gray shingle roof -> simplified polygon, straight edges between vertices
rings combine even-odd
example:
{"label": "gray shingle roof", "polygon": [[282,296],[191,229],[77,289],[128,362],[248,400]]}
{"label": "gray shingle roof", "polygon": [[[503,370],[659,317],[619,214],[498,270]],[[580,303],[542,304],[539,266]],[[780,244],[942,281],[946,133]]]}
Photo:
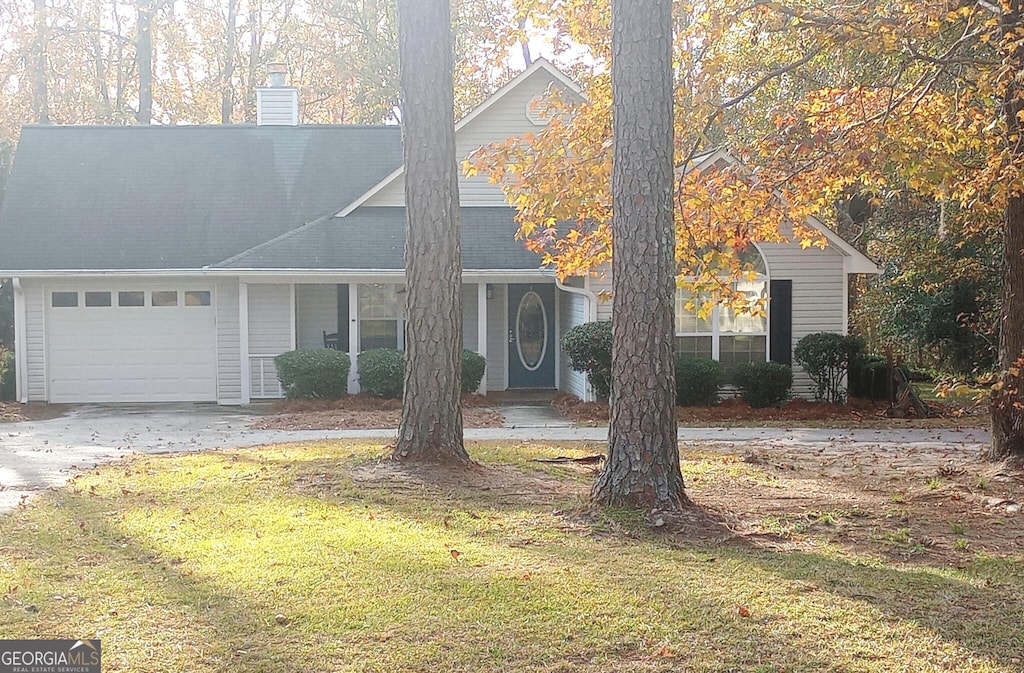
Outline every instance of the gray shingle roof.
{"label": "gray shingle roof", "polygon": [[0,211],[0,270],[143,269],[195,269],[224,260],[313,220],[332,215],[402,164],[400,130],[396,127],[335,126],[266,127],[243,126],[107,127],[32,126],[24,128]]}
{"label": "gray shingle roof", "polygon": [[[404,268],[405,209],[401,207],[363,207],[344,218],[330,218],[290,233],[217,266],[226,268],[265,269],[308,268],[312,269],[399,270]],[[495,269],[506,270],[538,269],[542,257],[525,249],[523,242],[513,238],[517,229],[513,209],[502,207],[463,207],[460,212],[463,268],[469,270]]]}

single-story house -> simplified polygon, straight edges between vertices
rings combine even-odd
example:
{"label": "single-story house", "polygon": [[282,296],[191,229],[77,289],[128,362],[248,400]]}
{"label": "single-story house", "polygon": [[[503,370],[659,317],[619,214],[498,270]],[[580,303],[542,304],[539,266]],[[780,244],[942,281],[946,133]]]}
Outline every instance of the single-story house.
{"label": "single-story house", "polygon": [[[353,355],[370,348],[404,346],[404,196],[400,128],[392,126],[298,126],[298,93],[279,81],[258,91],[258,124],[211,126],[28,126],[23,131],[0,211],[0,277],[12,277],[15,294],[17,396],[20,401],[95,403],[209,401],[232,406],[281,396],[273,357],[290,350],[334,346]],[[597,276],[561,281],[514,237],[517,225],[500,189],[481,177],[460,177],[465,346],[485,356],[488,368],[480,392],[522,388],[562,390],[590,398],[585,376],[570,370],[558,344],[567,329],[590,320],[610,318],[611,303],[598,298],[611,279]],[[677,323],[679,348],[733,362],[769,359],[790,362],[794,342],[808,332],[847,330],[847,274],[878,272],[873,263],[823,226],[829,247],[802,251],[797,244],[760,245],[757,261],[761,274],[747,291],[772,295],[769,314],[761,319],[715,313],[709,321],[680,311]],[[546,61],[539,60],[457,123],[457,150],[462,158],[481,145],[533,131],[545,123],[530,103],[552,86],[575,93],[575,85]],[[354,365],[348,388],[358,392],[358,371]]]}

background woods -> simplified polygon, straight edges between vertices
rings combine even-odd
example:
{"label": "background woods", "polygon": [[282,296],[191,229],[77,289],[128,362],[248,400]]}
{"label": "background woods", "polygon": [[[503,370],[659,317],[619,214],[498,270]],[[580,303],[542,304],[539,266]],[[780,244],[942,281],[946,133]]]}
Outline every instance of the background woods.
{"label": "background woods", "polygon": [[[266,83],[266,63],[279,60],[289,64],[289,83],[300,89],[302,123],[381,123],[395,120],[398,103],[398,58],[395,8],[392,0],[0,0],[0,167],[0,176],[6,176],[20,126],[29,123],[78,124],[121,124],[238,123],[255,121],[255,88]],[[506,77],[506,46],[516,39],[514,10],[499,0],[453,2],[453,20],[456,30],[456,109],[463,112],[479,101]],[[505,34],[497,31],[505,21],[511,26]]]}

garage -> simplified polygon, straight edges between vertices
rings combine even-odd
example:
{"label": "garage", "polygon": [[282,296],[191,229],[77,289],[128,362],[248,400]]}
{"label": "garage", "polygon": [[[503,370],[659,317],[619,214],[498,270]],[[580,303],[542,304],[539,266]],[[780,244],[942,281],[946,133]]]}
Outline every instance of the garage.
{"label": "garage", "polygon": [[49,402],[91,402],[102,403],[215,401],[217,380],[216,328],[212,288],[201,287],[53,289],[46,291],[46,365]]}

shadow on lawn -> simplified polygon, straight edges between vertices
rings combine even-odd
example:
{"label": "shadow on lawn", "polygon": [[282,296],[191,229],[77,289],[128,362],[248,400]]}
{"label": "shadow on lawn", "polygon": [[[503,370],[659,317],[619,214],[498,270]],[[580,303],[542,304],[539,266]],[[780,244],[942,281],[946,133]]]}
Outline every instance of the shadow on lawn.
{"label": "shadow on lawn", "polygon": [[[31,610],[31,622],[7,625],[10,636],[39,637],[95,637],[102,638],[104,671],[126,670],[160,672],[170,670],[168,661],[193,660],[183,670],[210,671],[233,670],[273,673],[324,670],[324,657],[313,648],[302,648],[286,641],[287,624],[275,623],[276,606],[266,605],[212,584],[186,568],[189,549],[181,549],[178,557],[171,558],[127,535],[115,525],[107,506],[113,503],[101,496],[58,494],[45,524],[53,529],[41,528],[30,550],[9,546],[4,550],[16,558],[21,554],[45,565],[45,578],[64,584],[60,602],[41,595]],[[67,613],[85,600],[93,602],[85,610],[96,615],[84,621],[81,614]],[[63,529],[81,531],[74,541],[52,534]]]}
{"label": "shadow on lawn", "polygon": [[[5,555],[38,563],[49,581],[67,585],[66,594],[95,592],[88,622],[65,601],[39,604],[39,612],[14,622],[0,616],[11,635],[72,637],[56,629],[103,628],[105,670],[163,671],[161,658],[182,647],[196,658],[195,670],[282,671],[329,671],[344,667],[330,657],[344,645],[344,626],[334,624],[332,632],[294,632],[273,619],[280,606],[241,591],[231,591],[189,571],[188,548],[177,553],[186,560],[164,557],[154,548],[128,536],[112,515],[124,498],[137,507],[171,507],[176,494],[159,491],[100,495],[78,494],[66,490],[1,522],[5,528],[16,522],[34,530],[3,543]],[[803,592],[869,604],[888,620],[909,622],[931,630],[941,640],[956,644],[1005,667],[1019,668],[1024,651],[1018,626],[1024,618],[1021,571],[1008,561],[982,563],[978,568],[959,573],[865,565],[812,553],[767,551],[739,537],[715,546],[674,542],[669,536],[647,531],[614,529],[578,509],[563,516],[567,534],[622,549],[621,564],[637,562],[636,541],[657,545],[681,564],[703,564],[717,574],[744,567],[776,578],[781,601],[797,582]],[[511,470],[484,467],[453,478],[422,471],[392,498],[373,498],[374,505],[387,508],[393,517],[430,530],[442,530],[443,510],[461,510],[479,517],[496,516],[515,510],[548,517],[552,505],[571,507],[587,489],[579,480],[569,484],[552,475],[524,475],[519,482]],[[749,642],[754,651],[738,670],[778,670],[767,665],[759,669],[753,664],[783,656],[787,669],[843,671],[814,632],[791,635],[780,641],[779,625],[772,617],[737,618],[735,604],[725,604],[704,586],[660,588],[645,600],[665,602],[666,611],[682,600],[716,627],[705,633],[708,622],[697,619],[695,646],[718,648],[729,657],[730,643]],[[221,460],[273,466],[286,473],[295,490],[285,495],[338,506],[358,504],[370,495],[336,460],[288,458],[259,460],[248,454],[224,452]],[[445,601],[480,601],[500,578],[497,570],[484,568],[455,583],[441,585],[449,591],[472,590],[472,597],[432,596],[439,609],[451,606]],[[562,544],[537,544],[516,548],[521,558],[546,568],[581,562]],[[612,567],[583,568],[593,586],[610,587],[623,594],[637,590],[630,568]],[[571,641],[557,646],[565,657],[607,657],[626,666],[641,637],[635,643],[608,643],[606,651],[578,653]],[[505,665],[481,651],[477,662],[463,662],[463,670],[502,670]],[[697,512],[695,522],[713,529],[713,536],[725,536],[728,528],[706,513]],[[541,669],[524,642],[524,658],[510,662],[509,670]],[[130,651],[147,660],[121,660],[118,643],[137,638]],[[117,586],[124,601],[104,600],[103,583]],[[510,629],[518,615],[512,606],[486,606],[509,613]],[[244,492],[227,493],[231,484],[217,484],[226,501]],[[550,489],[531,498],[524,494],[526,487]],[[33,519],[31,509],[46,506],[45,516]],[[541,585],[526,590],[544,593],[558,588]],[[487,539],[487,543],[511,546],[508,540]],[[671,660],[651,670],[672,670]],[[385,478],[371,490],[387,491]],[[157,611],[174,623],[161,625]],[[79,533],[71,545],[64,532]],[[327,474],[311,487],[309,478]],[[474,483],[484,473],[492,478]]]}
{"label": "shadow on lawn", "polygon": [[[1024,643],[1017,626],[1024,622],[1024,570],[1016,560],[981,557],[963,570],[888,565],[882,561],[847,559],[802,551],[785,551],[759,545],[757,539],[735,535],[723,515],[694,505],[680,514],[666,515],[670,536],[651,529],[638,534],[644,541],[665,545],[687,554],[697,553],[714,557],[716,562],[754,563],[763,571],[787,583],[799,583],[800,591],[825,593],[839,598],[869,605],[891,620],[911,623],[932,631],[942,640],[959,645],[1012,670],[1020,670],[1024,656]],[[606,537],[608,517],[602,512],[584,507],[590,483],[573,480],[567,489],[565,480],[551,475],[529,475],[503,465],[496,468],[482,466],[461,470],[402,465],[380,460],[369,473],[365,464],[355,468],[356,486],[405,490],[406,505],[388,504],[402,515],[436,525],[437,512],[425,515],[424,503],[446,502],[451,508],[475,511],[478,515],[540,505],[561,504],[570,508],[563,515],[569,523],[586,523],[590,529],[569,525],[576,535]],[[742,637],[755,638],[776,647],[777,634],[751,621]],[[551,490],[516,499],[528,486]],[[527,554],[546,554],[540,547],[524,549]],[[314,471],[329,466],[314,462],[306,466]],[[577,480],[581,472],[566,467],[566,473]],[[835,665],[824,658],[820,664],[836,671]],[[409,501],[409,489],[414,487],[418,494]]]}
{"label": "shadow on lawn", "polygon": [[[1024,571],[1015,559],[980,558],[965,569],[896,567],[871,559],[846,559],[801,551],[784,551],[760,545],[757,538],[736,535],[723,517],[696,505],[680,514],[668,516],[665,529],[637,528],[638,516],[621,528],[606,525],[624,513],[603,513],[585,505],[590,482],[580,480],[580,471],[565,467],[570,483],[550,474],[530,475],[504,465],[497,467],[479,466],[464,470],[402,465],[385,460],[360,464],[351,471],[366,498],[365,487],[384,492],[402,491],[403,502],[387,501],[387,507],[404,517],[436,527],[439,516],[435,508],[423,506],[443,502],[454,510],[460,509],[484,516],[525,508],[551,512],[543,507],[554,504],[568,508],[562,516],[569,534],[629,541],[639,539],[691,556],[696,553],[714,563],[751,564],[788,585],[796,584],[800,593],[816,593],[870,606],[890,620],[911,623],[930,631],[940,638],[1015,671],[1020,669],[1024,655],[1024,639],[1016,626],[1024,621]],[[780,645],[772,622],[743,621],[737,637],[758,640],[767,654]],[[817,636],[808,633],[800,657],[807,670],[838,669],[827,655],[815,655]],[[530,546],[522,553],[541,556],[548,564],[565,562],[556,549]],[[313,460],[302,469],[313,473],[338,466]],[[517,499],[528,485],[542,490]],[[324,491],[314,496],[331,501],[330,492]]]}

